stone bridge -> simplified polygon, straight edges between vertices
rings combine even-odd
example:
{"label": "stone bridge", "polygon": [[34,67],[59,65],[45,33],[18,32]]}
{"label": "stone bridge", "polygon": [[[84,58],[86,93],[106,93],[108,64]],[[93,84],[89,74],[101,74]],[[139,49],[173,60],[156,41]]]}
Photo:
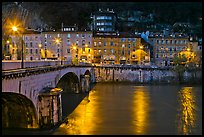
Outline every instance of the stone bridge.
{"label": "stone bridge", "polygon": [[[171,69],[167,68],[147,68],[125,67],[114,67],[92,66],[86,66],[59,65],[55,66],[43,66],[31,68],[24,69],[4,70],[2,74],[2,128],[13,127],[31,128],[46,127],[51,127],[56,125],[63,120],[63,115],[64,115],[62,111],[65,104],[62,103],[62,99],[66,100],[66,94],[87,93],[90,89],[90,84],[94,82],[109,81],[130,81],[138,83],[144,83],[153,81],[157,81],[161,82],[163,81],[168,82],[172,80],[175,81],[176,75]],[[52,92],[44,93],[45,90],[51,91],[52,88],[59,89],[63,89],[63,92]],[[198,71],[195,78],[202,79],[202,71]],[[184,75],[187,79],[191,76],[189,72],[185,72]]]}
{"label": "stone bridge", "polygon": [[[2,76],[2,93],[3,97],[2,99],[3,103],[2,108],[3,120],[2,127],[5,128],[12,127],[31,128],[35,128],[42,127],[45,125],[54,126],[62,120],[62,110],[61,97],[65,94],[59,93],[47,93],[46,95],[42,94],[47,88],[59,88],[63,89],[63,92],[71,93],[77,93],[88,92],[90,89],[90,84],[95,81],[94,70],[92,66],[75,66],[67,65],[65,66],[51,66],[34,68],[20,69],[13,70],[3,71]],[[15,124],[11,123],[15,120]]]}

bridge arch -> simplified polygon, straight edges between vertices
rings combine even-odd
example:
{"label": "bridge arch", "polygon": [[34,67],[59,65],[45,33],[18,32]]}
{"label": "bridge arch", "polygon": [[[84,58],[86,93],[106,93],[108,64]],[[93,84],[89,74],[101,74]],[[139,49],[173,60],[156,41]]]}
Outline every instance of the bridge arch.
{"label": "bridge arch", "polygon": [[79,91],[79,81],[78,77],[75,73],[71,72],[69,72],[67,73],[61,77],[57,84],[56,83],[56,87],[61,88],[66,92],[74,93],[78,93]]}
{"label": "bridge arch", "polygon": [[86,70],[84,74],[85,75],[89,75],[91,78],[91,74],[89,70]]}
{"label": "bridge arch", "polygon": [[38,128],[38,122],[36,110],[34,105],[32,101],[24,95],[12,92],[2,92],[2,128]]}

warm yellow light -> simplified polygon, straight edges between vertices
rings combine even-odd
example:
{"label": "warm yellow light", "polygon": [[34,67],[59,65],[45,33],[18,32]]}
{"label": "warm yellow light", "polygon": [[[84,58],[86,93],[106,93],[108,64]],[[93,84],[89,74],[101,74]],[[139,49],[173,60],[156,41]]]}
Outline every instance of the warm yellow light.
{"label": "warm yellow light", "polygon": [[143,46],[140,46],[140,49],[143,49]]}
{"label": "warm yellow light", "polygon": [[142,86],[137,86],[134,94],[133,108],[133,112],[135,120],[133,122],[135,129],[135,133],[138,134],[143,134],[147,132],[149,119],[149,111],[150,107],[149,102],[150,104],[149,99],[149,94],[146,88]]}
{"label": "warm yellow light", "polygon": [[58,44],[61,42],[61,39],[59,38],[55,38],[54,41],[57,45]]}
{"label": "warm yellow light", "polygon": [[57,44],[60,43],[59,39],[56,39],[56,42]]}
{"label": "warm yellow light", "polygon": [[187,51],[190,51],[190,48],[187,48]]}
{"label": "warm yellow light", "polygon": [[179,107],[179,111],[177,116],[178,118],[178,129],[179,133],[186,135],[192,134],[192,130],[195,126],[196,116],[196,110],[195,99],[193,89],[192,87],[183,87],[179,92],[178,97],[180,103]]}
{"label": "warm yellow light", "polygon": [[88,47],[87,43],[85,46],[86,47]]}
{"label": "warm yellow light", "polygon": [[15,31],[19,30],[18,29],[16,26],[12,26],[12,30]]}
{"label": "warm yellow light", "polygon": [[11,42],[8,40],[5,42],[8,44]]}
{"label": "warm yellow light", "polygon": [[39,44],[39,48],[43,47],[42,46],[42,44]]}
{"label": "warm yellow light", "polygon": [[76,50],[76,46],[73,46],[73,49]]}

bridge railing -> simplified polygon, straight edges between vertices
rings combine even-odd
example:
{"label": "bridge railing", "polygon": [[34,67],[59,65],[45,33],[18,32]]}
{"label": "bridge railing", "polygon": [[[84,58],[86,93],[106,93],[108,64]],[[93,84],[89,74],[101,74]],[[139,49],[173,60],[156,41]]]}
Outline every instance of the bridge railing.
{"label": "bridge railing", "polygon": [[[43,66],[52,66],[61,65],[61,61],[44,60],[43,60],[39,61],[24,61],[24,68],[31,68]],[[21,68],[21,62],[20,60],[12,61],[4,61],[3,59],[2,64],[2,70],[6,70],[19,69]],[[63,64],[66,65],[70,65],[72,64],[68,61],[63,61]]]}

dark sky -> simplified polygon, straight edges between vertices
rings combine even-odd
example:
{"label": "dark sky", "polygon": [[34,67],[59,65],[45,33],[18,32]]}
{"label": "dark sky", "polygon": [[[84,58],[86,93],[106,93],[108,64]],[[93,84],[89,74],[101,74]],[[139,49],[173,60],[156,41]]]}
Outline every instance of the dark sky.
{"label": "dark sky", "polygon": [[87,22],[89,19],[90,14],[95,11],[99,9],[97,8],[102,8],[106,9],[107,8],[112,9],[117,13],[124,11],[133,10],[140,10],[144,12],[151,13],[155,13],[158,19],[163,22],[173,23],[177,21],[189,21],[195,24],[199,16],[202,16],[202,3],[190,2],[136,2],[67,2],[63,2],[61,3],[44,3],[43,6],[46,12],[43,12],[42,15],[48,20],[63,22],[70,24],[78,23],[79,25],[83,25],[83,21]]}
{"label": "dark sky", "polygon": [[22,6],[27,9],[33,12],[33,11],[38,13],[43,20],[48,24],[59,28],[60,27],[62,22],[65,24],[70,25],[78,24],[78,26],[83,27],[87,26],[86,25],[90,20],[90,16],[92,12],[96,11],[100,8],[106,9],[107,8],[112,9],[117,13],[119,13],[123,11],[134,10],[139,10],[146,13],[155,13],[156,17],[156,21],[162,23],[168,23],[173,24],[176,22],[186,22],[188,21],[195,24],[198,22],[198,18],[202,16],[202,3],[200,2],[23,2]]}

